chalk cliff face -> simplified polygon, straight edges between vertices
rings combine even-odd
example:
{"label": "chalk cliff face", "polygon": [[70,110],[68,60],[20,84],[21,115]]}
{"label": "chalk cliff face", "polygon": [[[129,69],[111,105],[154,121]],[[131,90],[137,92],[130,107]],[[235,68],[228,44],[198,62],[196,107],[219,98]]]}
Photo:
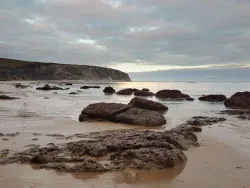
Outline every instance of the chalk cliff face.
{"label": "chalk cliff face", "polygon": [[129,76],[125,73],[114,69],[93,66],[83,65],[58,64],[54,63],[47,63],[33,62],[17,60],[2,58],[0,58],[0,80],[76,80],[99,81],[131,81]]}

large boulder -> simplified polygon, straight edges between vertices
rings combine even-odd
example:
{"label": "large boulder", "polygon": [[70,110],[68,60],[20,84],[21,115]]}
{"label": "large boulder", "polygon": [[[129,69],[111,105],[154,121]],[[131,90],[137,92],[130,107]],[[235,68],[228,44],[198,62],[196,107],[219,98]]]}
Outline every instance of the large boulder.
{"label": "large boulder", "polygon": [[246,92],[238,92],[233,95],[228,99],[224,103],[226,107],[235,108],[239,108],[250,109],[250,92],[248,91],[244,91]]}
{"label": "large boulder", "polygon": [[109,86],[107,87],[105,87],[103,91],[105,94],[114,94],[116,92],[114,88]]}
{"label": "large boulder", "polygon": [[68,90],[69,88],[64,89],[64,88],[59,87],[55,86],[51,86],[47,84],[45,86],[41,87],[37,87],[36,90],[42,90],[46,91],[53,90]]}
{"label": "large boulder", "polygon": [[199,96],[199,100],[203,101],[212,102],[223,102],[228,98],[224,95],[216,95],[212,94],[210,95],[204,95],[200,97]]}
{"label": "large boulder", "polygon": [[87,107],[83,109],[79,117],[80,122],[84,121],[100,119],[103,120],[108,120],[110,121],[122,123],[134,125],[153,126],[158,126],[162,125],[166,123],[166,121],[164,117],[160,112],[156,112],[154,111],[131,107],[131,105],[120,104],[116,103],[94,103],[96,104],[91,104],[87,106]]}
{"label": "large boulder", "polygon": [[[89,105],[81,111],[82,117],[87,116],[91,118],[101,118],[109,120],[113,119],[116,114],[120,113],[120,112],[129,109],[127,108],[131,108],[129,106],[125,104],[111,103],[95,103]],[[79,116],[79,121],[83,121],[82,120]]]}
{"label": "large boulder", "polygon": [[147,91],[143,90],[145,91],[140,91],[134,92],[134,95],[137,96],[147,97],[151,97],[155,95],[153,92]]}
{"label": "large boulder", "polygon": [[151,110],[154,111],[167,111],[168,109],[168,107],[161,103],[150,100],[148,100],[141,98],[136,97],[132,99],[129,104],[130,105],[134,107],[145,109]]}
{"label": "large boulder", "polygon": [[140,90],[133,88],[135,89],[131,88],[125,88],[127,89],[123,89],[115,93],[118,95],[131,95],[135,92],[141,91]]}
{"label": "large boulder", "polygon": [[178,90],[170,90],[166,89],[168,90],[161,90],[159,91],[154,95],[158,98],[172,100],[184,100],[193,101],[194,99],[189,96],[190,95],[184,94],[180,91]]}
{"label": "large boulder", "polygon": [[158,112],[154,111],[137,108],[131,108],[129,109],[116,115],[115,118],[115,122],[129,124],[133,125],[150,126],[158,126],[162,125],[166,123],[166,120],[162,114]]}

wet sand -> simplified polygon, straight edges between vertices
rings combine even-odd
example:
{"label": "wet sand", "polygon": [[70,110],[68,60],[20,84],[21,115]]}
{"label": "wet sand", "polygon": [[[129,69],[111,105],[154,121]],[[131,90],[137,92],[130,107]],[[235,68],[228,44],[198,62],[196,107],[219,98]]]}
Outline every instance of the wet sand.
{"label": "wet sand", "polygon": [[[138,188],[163,187],[179,188],[182,187],[190,188],[192,187],[207,188],[211,187],[216,188],[233,188],[238,187],[245,188],[250,187],[250,152],[237,148],[230,144],[224,143],[220,140],[213,133],[213,127],[217,129],[214,124],[211,128],[206,127],[203,132],[198,134],[199,140],[202,146],[192,148],[185,152],[188,158],[186,166],[177,168],[172,170],[154,170],[148,171],[128,170],[120,172],[94,173],[82,173],[78,174],[58,173],[52,170],[36,170],[35,166],[14,164],[4,166],[0,166],[0,187],[9,188],[43,187],[48,188],[71,187],[79,188],[82,187],[119,187],[123,188],[132,187]],[[16,138],[18,144],[18,137],[14,137]]]}

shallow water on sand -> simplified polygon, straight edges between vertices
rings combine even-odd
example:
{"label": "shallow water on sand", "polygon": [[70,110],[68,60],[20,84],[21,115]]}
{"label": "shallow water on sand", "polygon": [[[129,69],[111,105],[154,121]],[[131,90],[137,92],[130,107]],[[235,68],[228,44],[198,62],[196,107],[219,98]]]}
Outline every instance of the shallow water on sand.
{"label": "shallow water on sand", "polygon": [[[215,104],[197,101],[197,98],[204,94],[224,94],[228,97],[238,91],[250,90],[250,82],[203,82],[197,83],[175,82],[142,82],[120,83],[101,83],[89,84],[79,81],[74,82],[73,86],[59,86],[64,88],[69,87],[69,90],[59,91],[39,91],[34,88],[50,82],[36,82],[20,82],[18,83],[29,84],[31,87],[24,89],[16,89],[13,84],[16,82],[0,82],[0,94],[4,94],[21,98],[19,100],[7,101],[0,101],[0,132],[5,133],[16,132],[20,132],[19,136],[10,138],[4,142],[0,137],[0,149],[8,148],[18,150],[29,144],[36,144],[45,145],[50,142],[56,143],[65,142],[54,137],[49,137],[45,134],[57,133],[65,135],[71,135],[75,133],[79,133],[108,130],[121,129],[143,129],[146,127],[132,126],[107,122],[78,123],[78,116],[83,108],[91,103],[100,102],[110,102],[127,103],[134,97],[132,96],[104,95],[102,91],[105,86],[112,86],[117,90],[130,87],[139,89],[148,88],[154,92],[163,89],[178,89],[194,98],[194,102],[184,101],[179,102],[158,100],[154,97],[147,98],[152,100],[159,101],[165,104],[169,107],[169,111],[165,115],[168,124],[158,128],[153,128],[156,130],[163,130],[172,128],[185,121],[193,116],[201,115],[212,116],[225,116],[227,121],[219,125],[214,125],[210,128],[206,128],[206,135],[216,140],[220,143],[226,143],[239,152],[243,153],[238,159],[232,160],[236,163],[241,160],[241,156],[250,156],[250,122],[246,120],[239,120],[233,117],[218,114],[220,111],[225,109],[224,105],[219,103]],[[132,171],[116,172],[101,174],[90,173],[78,174],[67,174],[57,173],[53,171],[37,170],[28,165],[15,165],[0,166],[0,187],[12,188],[19,187],[25,188],[28,187],[74,187],[151,187],[155,186],[160,187],[181,187],[182,181],[177,178],[190,172],[192,161],[190,158],[186,167],[172,170],[158,171]],[[76,95],[69,95],[70,92],[78,91],[82,85],[99,85],[102,89],[93,89],[83,90]],[[201,165],[191,170],[201,172],[196,176],[202,176],[201,169],[205,172],[204,176],[208,174],[205,167]],[[228,168],[223,168],[222,172],[227,173]],[[196,184],[185,184],[186,188]],[[40,136],[34,136],[33,133],[40,133]],[[58,86],[57,81],[50,84]],[[38,141],[30,141],[34,138],[38,138]],[[224,177],[226,181],[231,176]],[[214,188],[218,184],[211,184]],[[192,152],[188,152],[187,155],[192,155]],[[207,152],[212,149],[207,148]],[[213,173],[209,175],[213,178]],[[245,167],[245,171],[249,168]]]}

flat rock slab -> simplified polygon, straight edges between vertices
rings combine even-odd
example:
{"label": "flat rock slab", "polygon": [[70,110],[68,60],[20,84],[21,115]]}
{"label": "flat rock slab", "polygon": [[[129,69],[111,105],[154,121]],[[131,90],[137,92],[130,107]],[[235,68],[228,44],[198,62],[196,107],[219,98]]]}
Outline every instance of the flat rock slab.
{"label": "flat rock slab", "polygon": [[8,95],[0,95],[0,100],[12,100],[19,99],[19,98],[7,96]]}

